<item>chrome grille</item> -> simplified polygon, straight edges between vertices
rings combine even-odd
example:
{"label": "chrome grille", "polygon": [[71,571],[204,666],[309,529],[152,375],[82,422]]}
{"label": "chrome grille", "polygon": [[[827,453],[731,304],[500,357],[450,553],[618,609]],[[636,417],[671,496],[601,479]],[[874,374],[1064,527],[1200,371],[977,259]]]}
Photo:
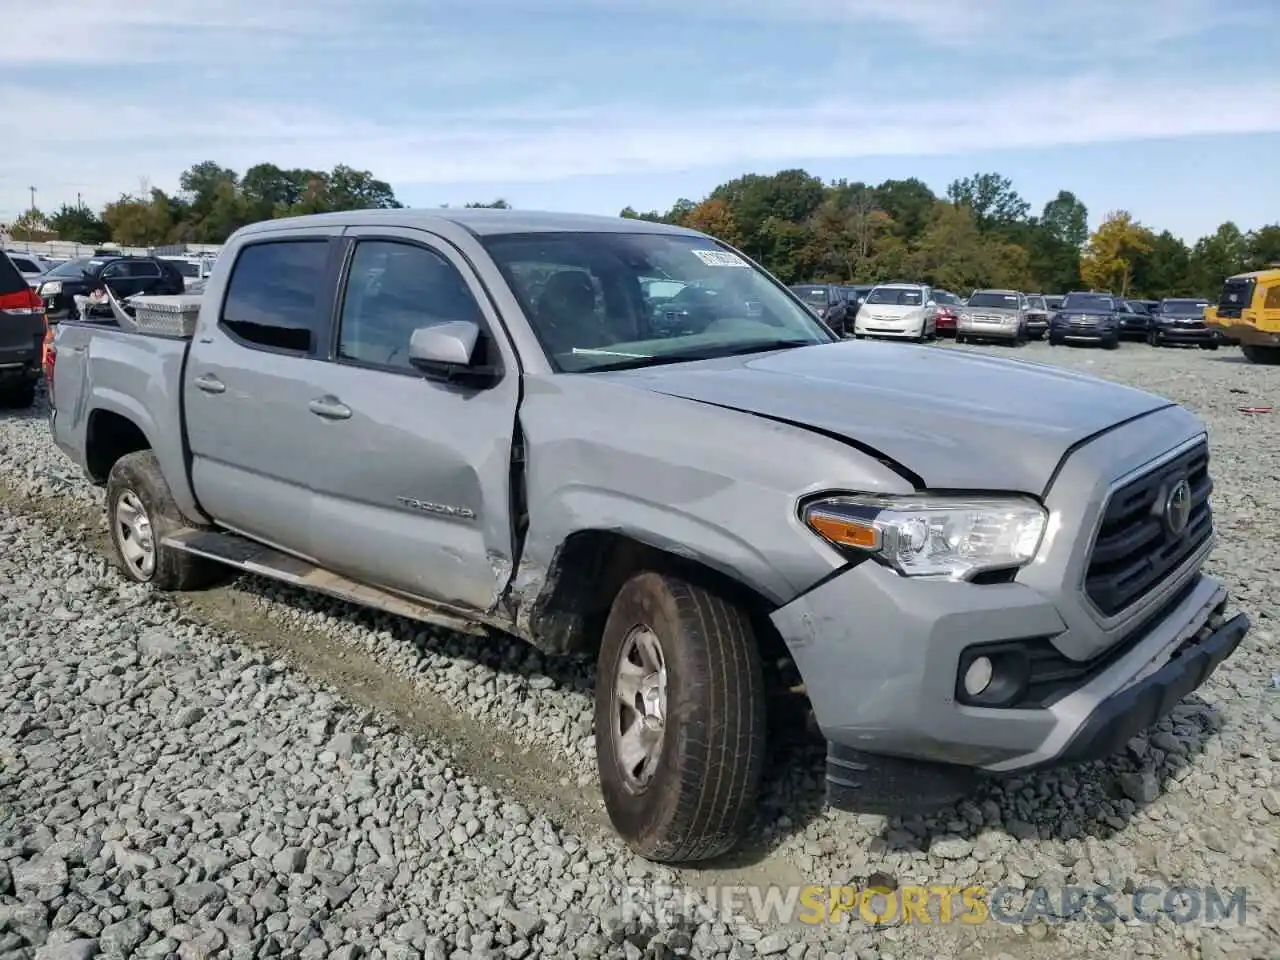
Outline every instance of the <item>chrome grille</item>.
{"label": "chrome grille", "polygon": [[[1213,529],[1210,497],[1213,487],[1208,468],[1209,454],[1207,442],[1200,443],[1113,492],[1105,507],[1086,572],[1085,591],[1088,598],[1104,616],[1117,615],[1154,589],[1196,552],[1211,535]],[[1164,520],[1164,506],[1170,489],[1185,478],[1191,489],[1191,508],[1186,528],[1178,536],[1170,532]]]}

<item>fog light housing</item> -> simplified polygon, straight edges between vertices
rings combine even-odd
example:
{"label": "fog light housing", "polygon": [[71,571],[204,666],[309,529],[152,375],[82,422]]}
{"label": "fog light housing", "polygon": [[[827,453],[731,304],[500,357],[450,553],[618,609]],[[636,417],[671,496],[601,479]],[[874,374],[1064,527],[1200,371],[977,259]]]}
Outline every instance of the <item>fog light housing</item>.
{"label": "fog light housing", "polygon": [[987,656],[980,656],[973,659],[964,674],[963,681],[965,692],[971,697],[978,697],[989,687],[994,673],[992,661]]}

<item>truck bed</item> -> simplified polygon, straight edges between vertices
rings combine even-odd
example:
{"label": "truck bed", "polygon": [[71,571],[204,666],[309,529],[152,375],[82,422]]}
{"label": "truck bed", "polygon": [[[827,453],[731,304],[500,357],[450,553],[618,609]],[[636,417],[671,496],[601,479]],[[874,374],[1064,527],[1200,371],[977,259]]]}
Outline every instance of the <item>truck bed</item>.
{"label": "truck bed", "polygon": [[[140,429],[156,455],[176,501],[187,517],[201,516],[190,488],[186,467],[181,388],[190,340],[128,331],[112,318],[88,320],[65,321],[57,325],[53,345],[56,352],[53,387],[54,407],[51,428],[56,444],[79,463],[84,456],[89,430],[110,429],[112,414],[133,422]],[[96,484],[105,482],[105,470],[89,461],[84,467]],[[95,409],[92,418],[88,415],[88,398],[93,396]]]}

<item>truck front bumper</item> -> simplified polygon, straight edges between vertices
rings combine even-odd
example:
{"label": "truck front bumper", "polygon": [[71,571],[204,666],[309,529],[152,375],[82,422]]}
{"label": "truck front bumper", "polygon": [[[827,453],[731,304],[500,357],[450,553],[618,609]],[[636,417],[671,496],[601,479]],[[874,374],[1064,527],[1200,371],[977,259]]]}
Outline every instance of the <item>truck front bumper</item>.
{"label": "truck front bumper", "polygon": [[962,655],[967,648],[995,642],[1047,644],[1068,628],[1056,608],[1037,591],[1019,582],[983,585],[906,579],[872,561],[862,562],[774,612],[772,619],[789,648],[804,681],[819,726],[829,742],[829,795],[859,767],[859,756],[898,758],[967,774],[1004,774],[1106,756],[1168,713],[1181,698],[1201,685],[1217,665],[1234,651],[1250,627],[1244,614],[1226,617],[1227,592],[1218,580],[1197,572],[1151,620],[1088,661],[1057,660],[1058,689],[1028,705],[986,707],[964,704],[958,695]]}

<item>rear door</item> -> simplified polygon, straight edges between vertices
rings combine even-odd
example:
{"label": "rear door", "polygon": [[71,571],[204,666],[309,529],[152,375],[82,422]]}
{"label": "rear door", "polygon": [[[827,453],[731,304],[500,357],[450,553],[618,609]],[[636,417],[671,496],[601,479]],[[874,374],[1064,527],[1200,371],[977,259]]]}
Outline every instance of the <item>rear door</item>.
{"label": "rear door", "polygon": [[281,235],[265,234],[226,254],[235,258],[227,278],[204,294],[218,311],[216,323],[203,323],[190,351],[183,386],[193,488],[203,509],[223,525],[293,553],[311,557],[312,483],[331,453],[315,443],[315,417],[308,404],[325,389],[318,379],[329,343],[339,226],[297,229]]}
{"label": "rear door", "polygon": [[34,294],[26,279],[4,253],[0,251],[0,379],[7,372],[25,367],[39,357],[44,328],[42,304]]}
{"label": "rear door", "polygon": [[[514,560],[511,497],[512,440],[520,389],[517,363],[490,302],[469,264],[445,240],[424,231],[404,228],[352,227],[346,231],[349,248],[331,360],[313,380],[317,389],[307,399],[317,405],[304,428],[308,447],[325,451],[309,477],[315,493],[311,530],[316,558],[326,567],[378,586],[472,610],[490,610],[510,577]],[[482,327],[483,362],[502,366],[501,380],[482,388],[428,378],[408,363],[408,345],[414,329],[452,320],[472,320]]]}

